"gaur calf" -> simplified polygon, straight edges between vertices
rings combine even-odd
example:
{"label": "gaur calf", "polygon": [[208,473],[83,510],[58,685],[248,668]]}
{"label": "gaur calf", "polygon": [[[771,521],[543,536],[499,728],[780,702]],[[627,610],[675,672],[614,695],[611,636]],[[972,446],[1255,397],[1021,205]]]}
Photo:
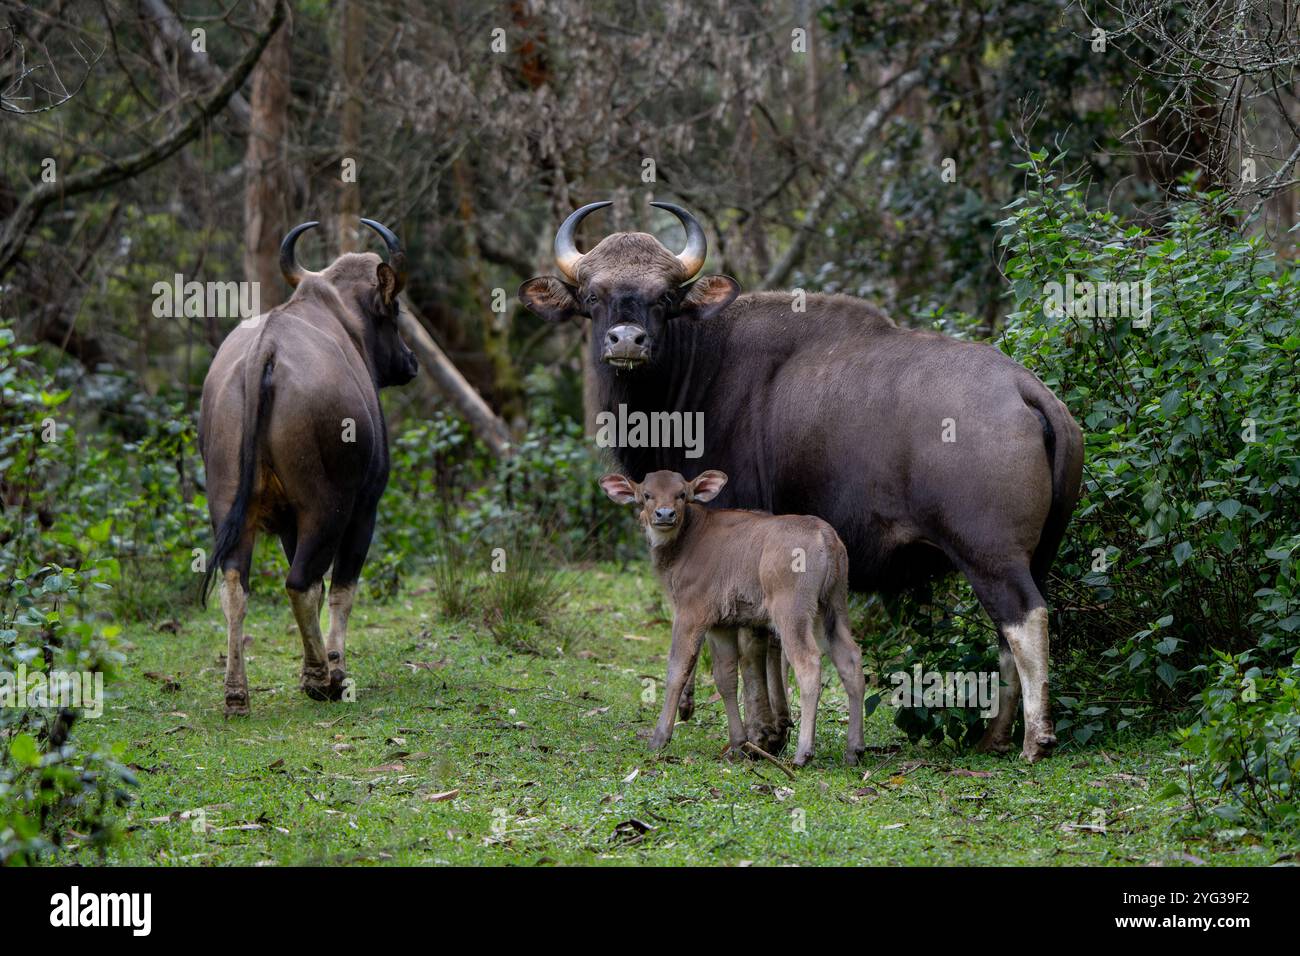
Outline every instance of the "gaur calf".
{"label": "gaur calf", "polygon": [[[293,250],[299,234],[318,224],[312,221],[291,229],[281,245],[281,270],[295,293],[282,305],[237,327],[223,342],[205,379],[200,410],[199,444],[207,475],[207,498],[216,540],[204,584],[205,597],[214,573],[221,574],[221,604],[229,625],[224,708],[229,717],[250,712],[243,648],[243,628],[254,543],[259,530],[278,535],[290,566],[285,586],[304,645],[300,688],[315,699],[341,699],[345,686],[344,638],[359,576],[372,539],[378,504],[390,474],[387,432],[378,390],[412,381],[419,366],[398,332],[398,296],[405,282],[404,254],[396,236],[379,222],[362,220],[386,241],[389,262],[372,253],[342,255],[322,272],[308,272],[297,265]],[[321,635],[320,616],[325,597],[322,578],[331,569],[328,634]]]}
{"label": "gaur calf", "polygon": [[[635,504],[650,547],[653,566],[673,608],[672,639],[663,707],[649,745],[660,750],[671,738],[677,706],[707,633],[713,658],[715,680],[726,710],[731,751],[739,752],[748,740],[737,700],[738,629],[771,626],[795,672],[802,702],[795,765],[804,766],[813,756],[815,721],[821,682],[821,649],[828,653],[848,694],[849,718],[845,763],[854,765],[863,752],[863,708],[865,688],[860,652],[850,633],[847,614],[848,557],[845,547],[830,524],[816,517],[703,507],[727,484],[726,474],[710,469],[691,481],[672,471],[653,471],[639,484],[618,473],[599,479],[604,492],[617,504]],[[752,680],[747,669],[745,685],[746,707],[768,690],[762,681]]]}

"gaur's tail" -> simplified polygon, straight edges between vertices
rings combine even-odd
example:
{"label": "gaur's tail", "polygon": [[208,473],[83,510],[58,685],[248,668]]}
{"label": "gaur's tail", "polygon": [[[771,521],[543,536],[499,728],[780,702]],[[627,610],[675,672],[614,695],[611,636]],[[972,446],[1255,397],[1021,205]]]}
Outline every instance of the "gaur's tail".
{"label": "gaur's tail", "polygon": [[244,415],[239,456],[239,480],[236,495],[231,508],[216,532],[213,550],[208,562],[201,591],[201,601],[205,607],[214,575],[238,544],[244,533],[257,474],[258,451],[261,446],[267,411],[272,395],[272,377],[275,365],[274,353],[257,351],[260,360],[250,363],[245,378],[245,390]]}
{"label": "gaur's tail", "polygon": [[1031,575],[1040,592],[1047,598],[1047,577],[1058,551],[1079,496],[1083,458],[1083,438],[1080,428],[1065,406],[1034,378],[1031,386],[1027,382],[1021,389],[1022,400],[1038,414],[1042,423],[1044,444],[1051,472],[1051,502],[1047,518],[1031,561]]}

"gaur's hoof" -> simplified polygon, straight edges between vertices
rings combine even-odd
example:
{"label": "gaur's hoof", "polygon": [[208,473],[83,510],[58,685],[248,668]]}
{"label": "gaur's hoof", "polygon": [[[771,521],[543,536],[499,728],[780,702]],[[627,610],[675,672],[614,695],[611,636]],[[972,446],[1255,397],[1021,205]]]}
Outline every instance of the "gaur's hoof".
{"label": "gaur's hoof", "polygon": [[335,669],[330,672],[329,695],[329,699],[333,701],[341,700],[343,696],[347,679],[343,670],[339,669]]}
{"label": "gaur's hoof", "polygon": [[737,744],[731,744],[727,750],[723,755],[723,759],[730,763],[738,763],[747,760],[748,756],[744,748],[744,742]]}
{"label": "gaur's hoof", "polygon": [[694,698],[693,694],[688,696],[683,696],[678,705],[678,716],[681,721],[688,721],[692,718],[695,707]]}
{"label": "gaur's hoof", "polygon": [[323,701],[331,699],[331,686],[328,672],[323,668],[310,670],[304,668],[300,675],[300,688],[310,699]]}
{"label": "gaur's hoof", "polygon": [[1041,733],[1033,737],[1026,736],[1021,755],[1027,762],[1034,763],[1050,755],[1057,743],[1056,737],[1050,733]]}
{"label": "gaur's hoof", "polygon": [[224,713],[226,718],[250,716],[250,709],[247,694],[227,694],[225,700],[225,708]]}
{"label": "gaur's hoof", "polygon": [[753,744],[773,756],[778,756],[787,744],[788,740],[788,733],[786,729],[772,726],[761,727],[753,740]]}
{"label": "gaur's hoof", "polygon": [[861,748],[852,748],[846,749],[843,761],[845,766],[850,767],[857,765],[862,755],[865,751],[865,747]]}
{"label": "gaur's hoof", "polygon": [[808,764],[813,759],[813,752],[811,751],[797,753],[792,762],[793,766],[798,767],[802,767]]}
{"label": "gaur's hoof", "polygon": [[986,732],[974,747],[975,752],[983,753],[1006,754],[1011,748],[1011,742],[1009,737],[1001,735],[994,735]]}

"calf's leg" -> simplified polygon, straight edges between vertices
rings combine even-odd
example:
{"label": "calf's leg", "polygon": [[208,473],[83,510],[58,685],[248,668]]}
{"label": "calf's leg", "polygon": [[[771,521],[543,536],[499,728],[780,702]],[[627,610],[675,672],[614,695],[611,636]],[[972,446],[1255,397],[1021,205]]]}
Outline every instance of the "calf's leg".
{"label": "calf's leg", "polygon": [[687,677],[678,707],[678,713],[680,721],[688,721],[692,718],[695,707],[695,694],[696,680],[693,668]]}
{"label": "calf's leg", "polygon": [[742,721],[737,697],[738,661],[739,657],[737,636],[734,631],[723,629],[710,629],[707,635],[713,661],[714,682],[722,698],[727,718],[730,753],[733,757],[742,755],[747,736]]}
{"label": "calf's leg", "polygon": [[675,715],[684,686],[692,675],[707,625],[696,621],[685,621],[678,615],[674,621],[664,702],[658,722],[650,740],[650,748],[657,750],[667,745],[672,735]]}
{"label": "calf's leg", "polygon": [[789,616],[774,620],[786,655],[793,666],[800,693],[800,717],[797,749],[793,762],[795,766],[803,766],[811,760],[814,750],[816,712],[819,700],[821,680],[821,650],[816,639],[813,621],[803,616]]}
{"label": "calf's leg", "polygon": [[781,744],[784,746],[786,732],[793,724],[791,719],[786,689],[789,667],[780,642],[774,633],[769,632],[767,644],[767,667],[766,678],[769,701],[775,724],[782,736]]}

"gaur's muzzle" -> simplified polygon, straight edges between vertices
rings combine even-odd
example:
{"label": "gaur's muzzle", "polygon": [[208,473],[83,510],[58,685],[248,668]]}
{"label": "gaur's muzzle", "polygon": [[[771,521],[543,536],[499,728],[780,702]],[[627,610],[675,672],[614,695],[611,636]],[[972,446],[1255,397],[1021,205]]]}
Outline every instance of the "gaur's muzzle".
{"label": "gaur's muzzle", "polygon": [[632,369],[644,364],[650,360],[649,335],[643,327],[633,324],[625,324],[613,327],[606,334],[602,358],[604,362],[618,368]]}
{"label": "gaur's muzzle", "polygon": [[403,366],[401,380],[394,384],[402,385],[406,384],[415,378],[419,370],[419,363],[413,351],[407,349],[401,357]]}

